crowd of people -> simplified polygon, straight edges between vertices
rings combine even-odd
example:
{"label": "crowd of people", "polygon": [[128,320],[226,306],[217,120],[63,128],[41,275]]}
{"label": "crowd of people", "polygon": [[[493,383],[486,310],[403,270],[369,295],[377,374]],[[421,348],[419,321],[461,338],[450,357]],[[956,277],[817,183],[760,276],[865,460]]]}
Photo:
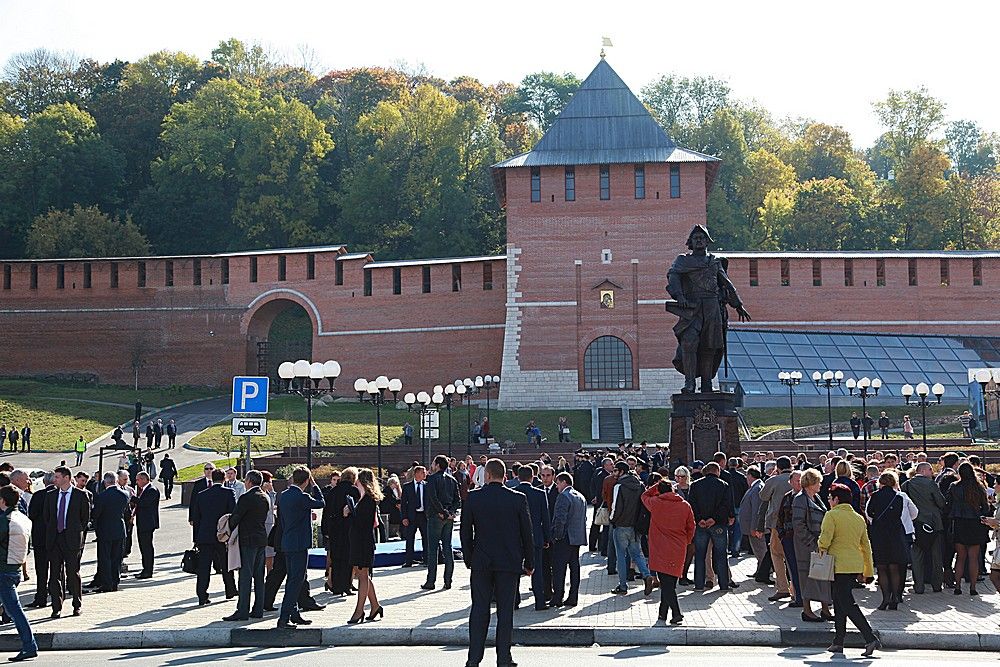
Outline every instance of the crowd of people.
{"label": "crowd of people", "polygon": [[[324,609],[310,590],[307,574],[309,550],[319,541],[327,553],[324,589],[337,596],[357,595],[349,624],[377,621],[385,616],[372,575],[378,542],[398,538],[405,542],[403,567],[424,566],[423,591],[455,585],[455,523],[459,523],[460,554],[471,571],[470,665],[482,659],[492,603],[497,606],[497,658],[509,661],[512,612],[522,603],[521,578],[526,574],[535,611],[570,609],[580,604],[581,550],[599,554],[612,581],[608,594],[626,595],[635,581],[646,598],[659,588],[659,619],[675,626],[684,622],[679,590],[728,592],[742,585],[732,575],[731,560],[751,553],[756,561],[754,582],[774,589],[767,601],[799,610],[803,622],[834,622],[833,652],[842,652],[848,618],[864,636],[866,656],[879,648],[879,637],[854,600],[854,591],[877,582],[880,612],[892,613],[914,596],[945,591],[974,596],[984,576],[1000,586],[1000,554],[989,555],[990,529],[998,529],[1000,484],[976,456],[949,452],[932,463],[923,453],[874,452],[867,460],[842,449],[819,455],[775,456],[769,451],[734,458],[718,452],[709,462],[669,461],[666,448],[623,444],[616,448],[577,452],[572,462],[542,453],[530,462],[505,465],[500,459],[436,456],[429,471],[417,461],[401,474],[378,479],[372,469],[351,467],[335,472],[321,488],[306,467],[295,467],[280,494],[270,472],[204,465],[204,476],[194,483],[188,509],[193,547],[185,558],[185,570],[194,574],[198,605],[209,605],[212,574],[222,576],[225,599],[236,603],[225,621],[255,620],[275,611],[280,630],[311,624],[304,613]],[[22,640],[21,660],[38,652],[15,590],[26,577],[30,542],[37,585],[30,607],[51,607],[51,618],[59,618],[67,607],[80,616],[84,595],[118,590],[134,541],[143,561],[137,580],[154,576],[154,532],[159,528],[160,480],[169,499],[177,470],[168,453],[158,463],[137,452],[123,453],[118,469],[97,479],[62,465],[42,476],[42,489],[34,491],[28,473],[0,463],[0,553],[0,603]],[[88,584],[81,582],[80,563],[89,530],[97,534],[97,572]],[[423,554],[414,548],[419,533]]]}

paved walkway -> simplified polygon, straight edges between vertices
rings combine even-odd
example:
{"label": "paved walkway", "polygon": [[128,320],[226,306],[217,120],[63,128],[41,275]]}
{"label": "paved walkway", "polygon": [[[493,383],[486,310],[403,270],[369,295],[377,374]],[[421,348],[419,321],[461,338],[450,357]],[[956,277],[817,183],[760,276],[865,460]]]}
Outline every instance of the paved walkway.
{"label": "paved walkway", "polygon": [[[376,586],[385,610],[384,621],[346,626],[355,602],[322,592],[322,571],[310,570],[312,590],[327,609],[307,614],[315,624],[292,633],[273,630],[277,616],[270,612],[262,622],[228,623],[220,620],[235,609],[235,601],[223,602],[221,577],[212,578],[213,605],[197,607],[194,577],[180,572],[180,559],[189,539],[186,512],[174,499],[161,508],[161,528],[156,534],[157,563],[155,577],[149,581],[123,580],[120,592],[84,597],[82,616],[50,620],[47,610],[28,610],[28,616],[44,648],[127,648],[167,646],[221,646],[393,644],[458,645],[466,642],[470,599],[468,570],[458,562],[453,590],[420,591],[425,574],[422,569],[394,567],[376,570]],[[579,606],[570,610],[534,611],[526,579],[522,579],[523,604],[515,617],[517,642],[525,644],[605,645],[664,644],[766,645],[817,645],[829,641],[833,624],[803,624],[798,611],[766,601],[771,591],[751,581],[752,558],[745,557],[732,566],[740,586],[734,593],[682,591],[679,601],[686,617],[682,627],[667,627],[657,620],[658,590],[647,600],[637,586],[625,597],[608,593],[615,583],[596,554],[584,554]],[[888,646],[964,650],[999,649],[1000,597],[988,582],[980,584],[980,597],[954,596],[950,592],[910,596],[898,612],[871,611],[880,598],[874,590],[858,591],[859,602]],[[85,582],[95,571],[95,545],[91,540],[86,546],[83,572]],[[0,647],[14,642],[13,629],[8,625],[0,637]],[[30,601],[35,579],[21,585],[22,601]],[[137,547],[127,561],[134,573],[139,568]]]}

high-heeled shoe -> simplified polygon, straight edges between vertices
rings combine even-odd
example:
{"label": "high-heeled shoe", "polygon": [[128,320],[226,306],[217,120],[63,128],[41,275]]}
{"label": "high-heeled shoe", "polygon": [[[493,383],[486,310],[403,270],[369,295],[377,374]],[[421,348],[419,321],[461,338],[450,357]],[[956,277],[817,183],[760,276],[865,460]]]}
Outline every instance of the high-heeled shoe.
{"label": "high-heeled shoe", "polygon": [[376,617],[383,618],[384,616],[384,608],[380,605],[377,609],[372,611],[370,615],[366,619],[366,621],[372,621],[376,620]]}
{"label": "high-heeled shoe", "polygon": [[365,618],[363,611],[357,615],[353,616],[348,620],[347,624],[358,624],[362,622]]}
{"label": "high-heeled shoe", "polygon": [[890,602],[887,600],[883,600],[881,604],[877,606],[877,610],[882,611],[883,611],[889,608]]}
{"label": "high-heeled shoe", "polygon": [[822,618],[818,616],[811,616],[802,611],[801,616],[802,621],[807,622],[817,623],[824,622]]}

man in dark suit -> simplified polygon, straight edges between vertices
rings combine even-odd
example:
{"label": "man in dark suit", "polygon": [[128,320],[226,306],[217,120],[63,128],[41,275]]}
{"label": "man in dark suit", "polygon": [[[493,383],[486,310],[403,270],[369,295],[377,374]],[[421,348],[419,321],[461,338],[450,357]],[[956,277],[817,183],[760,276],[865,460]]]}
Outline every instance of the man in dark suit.
{"label": "man in dark suit", "polygon": [[30,452],[31,450],[30,442],[31,434],[31,429],[29,425],[25,424],[21,431],[21,452]]}
{"label": "man in dark suit", "polygon": [[[544,465],[540,470],[541,489],[546,493],[550,517],[550,525],[554,518],[555,506],[560,491],[555,483],[555,469],[549,465]],[[544,549],[541,564],[545,586],[546,603],[552,599],[554,594],[553,579],[553,551],[550,545],[550,549]]]}
{"label": "man in dark suit", "polygon": [[79,617],[82,604],[82,583],[80,577],[80,563],[86,538],[87,527],[90,520],[90,504],[86,493],[73,486],[71,472],[68,467],[60,466],[54,469],[55,490],[46,494],[46,504],[44,509],[46,529],[45,542],[50,562],[49,587],[52,609],[51,618],[60,618],[65,591],[72,595],[73,615]]}
{"label": "man in dark suit", "polygon": [[[276,611],[274,604],[280,586],[287,576],[287,562],[284,553],[281,548],[282,536],[282,524],[280,520],[281,510],[281,496],[278,496],[275,501],[276,519],[271,533],[268,537],[268,545],[275,549],[272,568],[267,574],[265,581],[264,611]],[[318,603],[310,593],[307,575],[302,585],[297,602],[299,611],[322,611],[326,606]],[[324,491],[324,502],[328,503],[329,494]]]}
{"label": "man in dark suit", "polygon": [[497,605],[496,647],[498,665],[512,665],[511,646],[514,601],[521,572],[532,575],[534,566],[534,549],[531,518],[526,497],[521,493],[505,487],[506,467],[502,460],[490,459],[486,464],[486,485],[470,492],[462,513],[460,533],[464,563],[471,569],[470,581],[472,600],[469,622],[469,650],[466,666],[477,667],[483,659],[490,618],[490,605],[495,598]]}
{"label": "man in dark suit", "polygon": [[[551,539],[551,518],[546,491],[533,487],[533,468],[529,465],[523,465],[518,471],[519,485],[514,489],[526,495],[532,526],[534,547],[533,560],[535,566],[531,584],[535,599],[535,610],[540,611],[547,609],[545,584],[542,563],[544,557],[543,553],[549,546]],[[514,604],[515,608],[519,606],[520,594],[519,589],[515,597]]]}
{"label": "man in dark suit", "polygon": [[178,473],[175,463],[169,456],[169,454],[165,454],[160,464],[160,479],[163,483],[164,487],[164,495],[166,499],[170,499],[174,485],[174,480]]}
{"label": "man in dark suit", "polygon": [[425,590],[433,590],[435,586],[438,561],[438,547],[443,553],[445,566],[444,575],[444,589],[451,589],[454,566],[454,555],[452,547],[452,538],[454,519],[461,504],[458,483],[448,471],[449,461],[445,455],[439,455],[433,460],[437,470],[427,481],[426,489],[427,513],[427,530],[429,539],[424,544],[424,550],[427,567],[427,581],[420,587]]}
{"label": "man in dark suit", "polygon": [[409,567],[413,565],[414,557],[414,545],[416,533],[419,529],[422,542],[422,550],[426,561],[428,541],[427,536],[427,524],[426,487],[425,479],[426,469],[422,466],[416,466],[413,470],[413,480],[404,484],[402,488],[401,507],[402,524],[406,531],[406,541],[404,567]]}
{"label": "man in dark suit", "polygon": [[158,489],[151,483],[150,476],[145,472],[139,472],[136,477],[136,484],[137,488],[134,503],[135,529],[142,560],[142,571],[134,577],[140,579],[147,579],[152,577],[154,559],[155,555],[153,541],[153,534],[159,527],[159,512],[160,494]]}
{"label": "man in dark suit", "polygon": [[28,516],[32,523],[31,534],[32,550],[34,554],[34,561],[36,584],[36,592],[34,600],[26,606],[34,608],[43,608],[48,606],[48,582],[49,564],[48,551],[46,547],[46,522],[45,510],[47,494],[54,490],[54,473],[48,472],[43,476],[44,490],[33,493],[28,508]]}
{"label": "man in dark suit", "polygon": [[237,596],[237,590],[233,574],[228,568],[226,546],[217,540],[217,528],[219,520],[224,514],[230,514],[235,510],[236,502],[234,493],[222,485],[226,474],[221,470],[215,470],[213,465],[211,476],[212,485],[192,498],[194,535],[194,541],[199,552],[196,591],[200,606],[209,604],[208,587],[213,568],[221,570],[225,588],[226,600]]}
{"label": "man in dark suit", "polygon": [[[265,523],[271,510],[270,499],[262,492],[263,477],[259,471],[252,470],[247,473],[245,480],[247,489],[239,498],[234,511],[229,518],[229,530],[239,529],[238,542],[241,562],[238,586],[239,599],[236,611],[222,620],[239,621],[263,617],[264,600],[265,556],[267,541]],[[253,609],[250,608],[251,583],[253,587],[254,601]]]}
{"label": "man in dark suit", "polygon": [[123,557],[123,549],[126,533],[125,516],[130,510],[129,497],[117,489],[116,474],[109,472],[104,474],[103,489],[95,497],[91,516],[97,538],[97,573],[94,579],[96,586],[91,592],[98,593],[117,591],[120,580],[120,568]]}
{"label": "man in dark suit", "polygon": [[166,433],[168,437],[168,449],[172,449],[175,447],[175,443],[177,432],[177,428],[175,422],[172,418],[166,426]]}
{"label": "man in dark suit", "polygon": [[280,629],[292,629],[299,625],[305,625],[311,623],[300,616],[297,610],[297,601],[305,576],[308,559],[308,550],[312,545],[312,529],[311,516],[312,510],[321,509],[326,505],[321,490],[315,483],[308,468],[302,466],[295,469],[292,474],[291,485],[281,494],[281,511],[282,533],[281,548],[285,555],[287,567],[287,578],[277,626]]}
{"label": "man in dark suit", "polygon": [[[201,492],[213,485],[213,472],[215,469],[214,463],[208,462],[204,464],[203,473],[203,477],[194,482],[189,502],[188,511],[189,524],[193,527],[196,509],[196,505],[200,497]],[[197,531],[193,529],[193,539],[197,544]],[[225,476],[223,472],[223,481]]]}

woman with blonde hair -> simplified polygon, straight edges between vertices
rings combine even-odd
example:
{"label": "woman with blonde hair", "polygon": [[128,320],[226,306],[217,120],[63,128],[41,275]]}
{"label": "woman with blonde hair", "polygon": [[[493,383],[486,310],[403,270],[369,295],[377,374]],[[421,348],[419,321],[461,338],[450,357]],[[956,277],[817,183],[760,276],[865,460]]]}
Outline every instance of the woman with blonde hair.
{"label": "woman with blonde hair", "polygon": [[[349,538],[350,564],[354,567],[358,582],[358,592],[355,613],[347,623],[352,624],[360,623],[364,620],[373,621],[384,616],[383,609],[378,600],[371,574],[376,544],[375,533],[378,523],[378,505],[384,497],[373,472],[365,467],[358,470],[355,486],[360,495],[360,499],[356,501],[351,496],[343,513],[344,517],[349,519]],[[370,605],[371,612],[367,618],[363,615],[366,600]]]}
{"label": "woman with blonde hair", "polygon": [[[818,622],[834,620],[828,606],[833,602],[830,582],[808,578],[811,553],[816,551],[824,517],[828,510],[819,496],[822,481],[822,477],[818,471],[810,468],[803,472],[801,478],[801,491],[792,499],[792,515],[793,543],[803,605],[802,620],[806,622]],[[810,604],[815,601],[821,603],[821,611],[819,617],[814,613]]]}

